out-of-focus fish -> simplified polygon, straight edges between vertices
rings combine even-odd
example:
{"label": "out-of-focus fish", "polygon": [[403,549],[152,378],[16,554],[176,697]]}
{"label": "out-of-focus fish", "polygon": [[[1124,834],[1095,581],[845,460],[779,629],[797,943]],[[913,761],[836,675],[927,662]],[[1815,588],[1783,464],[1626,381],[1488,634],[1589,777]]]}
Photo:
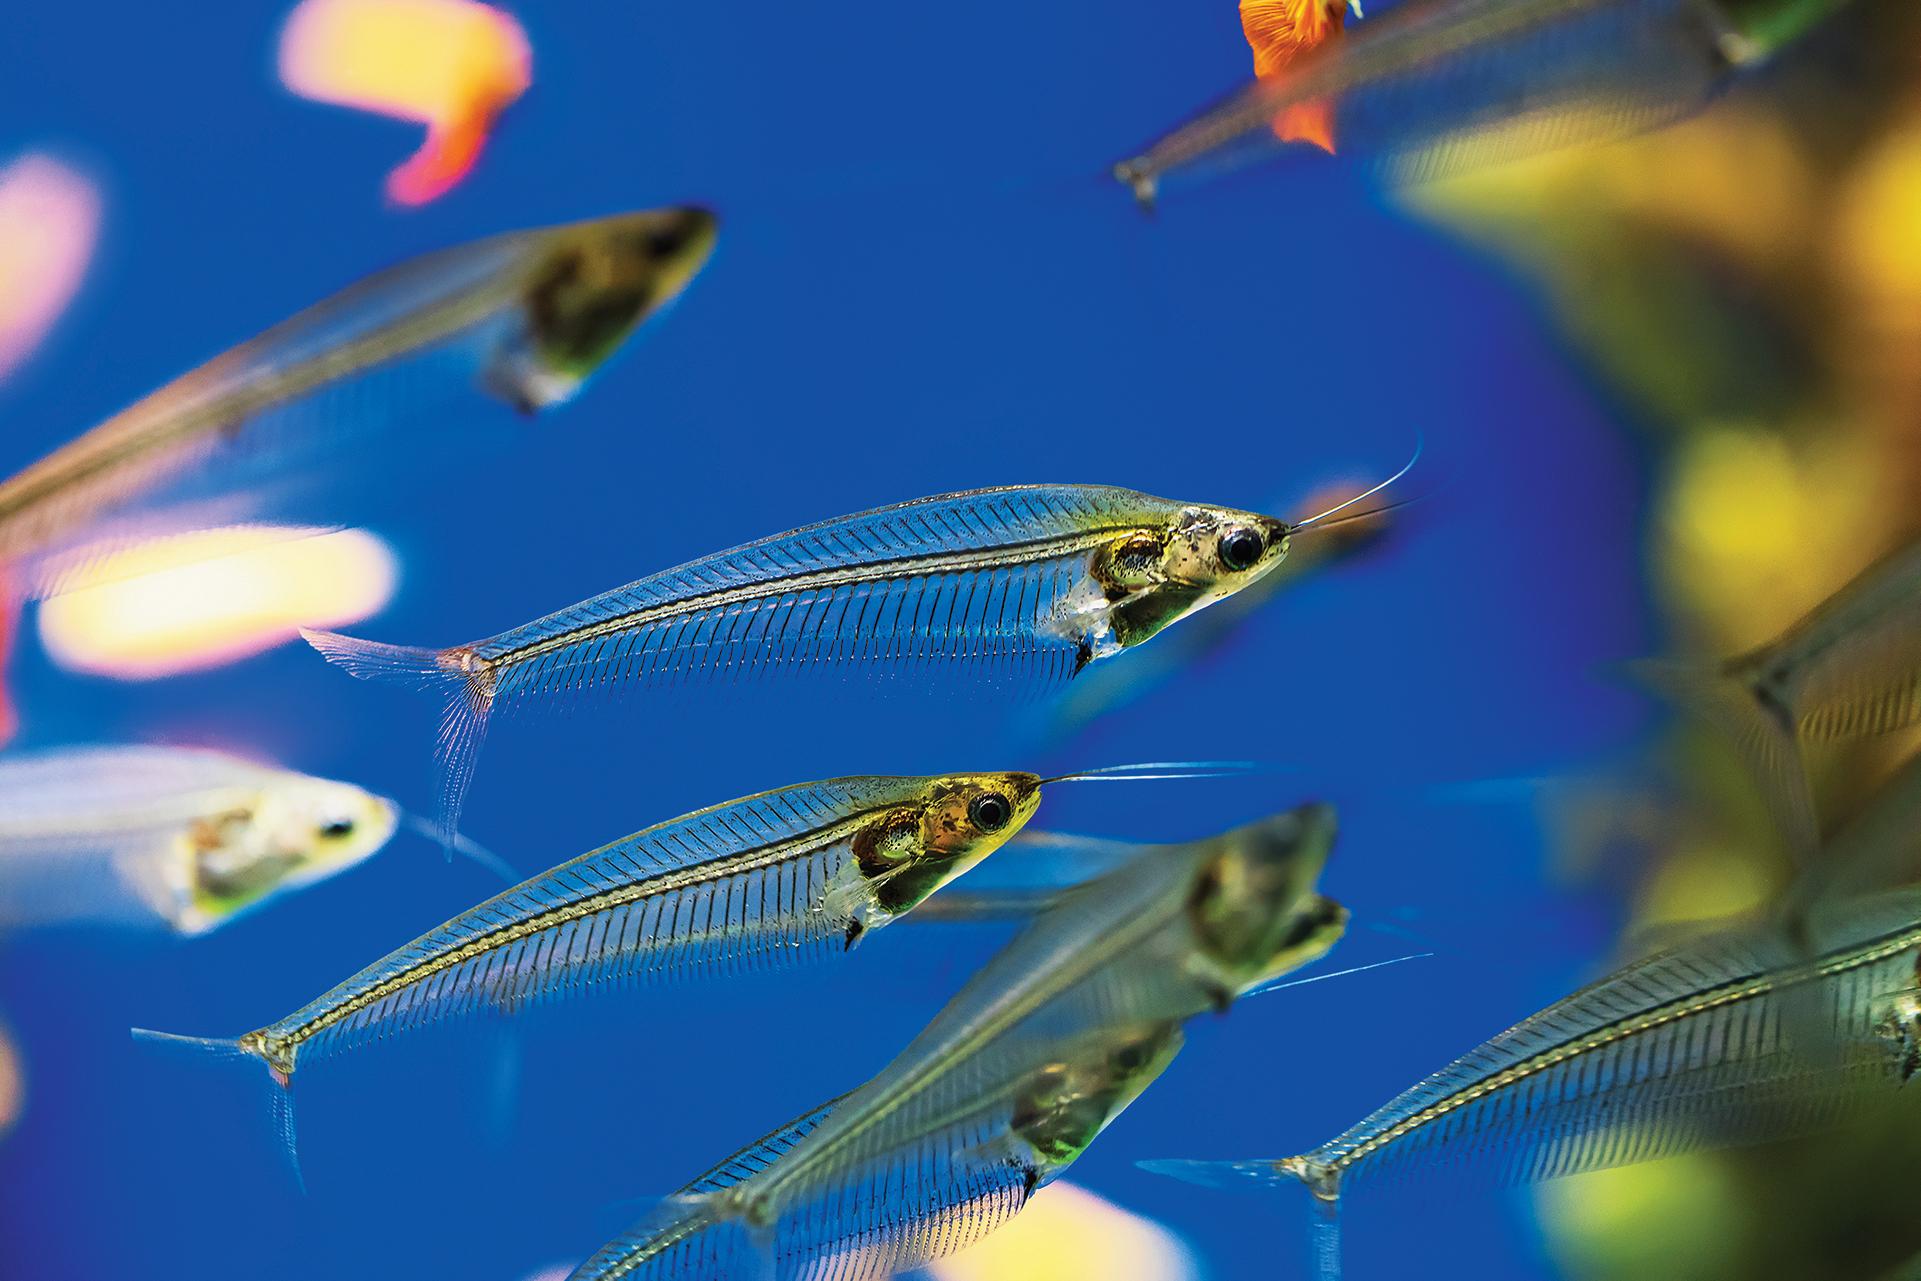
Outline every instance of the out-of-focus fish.
{"label": "out-of-focus fish", "polygon": [[1142,857],[1066,896],[981,969],[903,1053],[865,1085],[807,1114],[723,1162],[580,1266],[573,1281],[834,1276],[842,1281],[889,1276],[963,1248],[1014,1216],[1034,1190],[1059,1176],[1169,1063],[1182,1044],[1182,1022],[1324,954],[1340,936],[1346,913],[1312,890],[1335,833],[1332,811],[1312,806],[1188,848],[1178,856]]}
{"label": "out-of-focus fish", "polygon": [[354,786],[264,766],[212,751],[152,746],[111,746],[32,752],[0,758],[0,926],[66,921],[161,921],[183,936],[205,933],[269,901],[351,867],[380,850],[394,833],[400,813],[392,803]]}
{"label": "out-of-focus fish", "polygon": [[[716,219],[704,210],[681,208],[628,214],[499,236],[417,258],[368,278],[170,383],[0,484],[0,564],[28,567],[24,590],[47,589],[33,578],[57,572],[59,555],[115,531],[109,521],[166,487],[185,482],[219,490],[220,462],[273,450],[294,427],[280,411],[320,391],[414,356],[457,348],[470,353],[486,391],[528,413],[566,400],[637,324],[674,299],[705,262],[715,240]],[[319,425],[328,439],[348,432],[349,425],[334,420]]]}
{"label": "out-of-focus fish", "polygon": [[[1148,1162],[1146,1168],[1208,1186],[1305,1184],[1323,1211],[1320,1256],[1325,1277],[1338,1273],[1337,1208],[1341,1195],[1363,1180],[1481,1163],[1508,1180],[1556,1177],[1705,1147],[1766,1140],[1818,1127],[1853,1104],[1904,1084],[1921,1066],[1921,988],[1917,988],[1917,961],[1921,956],[1921,891],[1905,890],[1842,904],[1816,922],[1812,960],[1771,927],[1742,927],[1640,960],[1529,1018],[1410,1089],[1334,1139],[1303,1155],[1277,1160]],[[1802,1039],[1818,1009],[1823,1044]]]}
{"label": "out-of-focus fish", "polygon": [[293,1140],[287,1092],[298,1064],[489,1006],[506,1011],[653,974],[682,976],[727,967],[794,962],[820,950],[846,950],[985,857],[1024,825],[1040,802],[1042,780],[1027,773],[993,773],[916,777],[853,777],[799,785],[696,811],[589,852],[497,895],[381,958],[286,1017],[234,1039],[185,1038],[136,1030],[136,1037],[178,1041],[223,1057],[251,1057],[264,1065],[280,1088],[273,1096],[285,1140]]}
{"label": "out-of-focus fish", "polygon": [[1368,494],[1299,524],[1227,508],[1166,500],[1128,490],[1092,485],[1037,485],[980,490],[923,499],[819,523],[688,562],[488,638],[442,650],[396,646],[323,632],[303,633],[326,658],[354,675],[435,688],[445,697],[440,743],[445,822],[454,828],[488,717],[497,705],[595,688],[706,676],[730,679],[826,664],[900,664],[964,659],[975,672],[997,665],[1045,680],[1072,677],[1093,661],[1140,644],[1181,619],[1257,582],[1284,560],[1292,537]]}
{"label": "out-of-focus fish", "polygon": [[1222,168],[1269,152],[1275,143],[1272,121],[1315,103],[1333,102],[1344,152],[1378,158],[1399,178],[1430,177],[1570,143],[1624,134],[1670,121],[1702,105],[1733,73],[1761,61],[1846,0],[1434,0],[1408,4],[1237,93],[1116,167],[1114,175],[1150,205],[1165,177]]}
{"label": "out-of-focus fish", "polygon": [[1914,542],[1874,564],[1784,634],[1757,649],[1715,665],[1657,661],[1637,665],[1643,678],[1719,725],[1732,738],[1758,780],[1796,854],[1807,854],[1822,837],[1804,758],[1806,744],[1842,741],[1904,729],[1921,722],[1921,542]]}
{"label": "out-of-focus fish", "polygon": [[[1239,11],[1245,36],[1252,50],[1255,75],[1263,80],[1283,74],[1300,56],[1340,37],[1349,0],[1241,0]],[[1331,153],[1335,150],[1332,104],[1324,99],[1290,105],[1273,117],[1271,127],[1280,142],[1307,141]]]}

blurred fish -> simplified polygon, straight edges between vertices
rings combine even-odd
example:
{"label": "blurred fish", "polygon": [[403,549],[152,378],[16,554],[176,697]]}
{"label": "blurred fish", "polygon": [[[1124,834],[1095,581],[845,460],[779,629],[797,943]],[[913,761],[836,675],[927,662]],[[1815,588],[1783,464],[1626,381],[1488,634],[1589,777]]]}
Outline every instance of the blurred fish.
{"label": "blurred fish", "polygon": [[[1244,34],[1253,52],[1255,75],[1263,80],[1280,75],[1302,55],[1340,37],[1349,0],[1241,0],[1239,8]],[[1324,99],[1291,105],[1273,116],[1271,129],[1280,142],[1307,141],[1331,153],[1335,150],[1332,103]]]}
{"label": "blurred fish", "polygon": [[1804,752],[1807,742],[1829,743],[1890,732],[1921,724],[1921,542],[1915,542],[1876,562],[1783,635],[1751,652],[1710,666],[1670,661],[1643,662],[1636,669],[1647,681],[1716,723],[1732,738],[1758,780],[1796,854],[1804,854],[1820,842],[1821,826],[1811,792]]}
{"label": "blurred fish", "polygon": [[63,921],[162,922],[182,936],[206,933],[269,901],[348,869],[382,849],[395,830],[400,815],[394,804],[354,786],[264,766],[207,750],[148,746],[64,748],[0,757],[0,925],[29,925]]}
{"label": "blurred fish", "polygon": [[135,1029],[135,1036],[181,1042],[222,1057],[258,1059],[279,1086],[272,1099],[291,1156],[290,1088],[296,1065],[490,1006],[509,1014],[523,1006],[654,975],[675,977],[798,961],[814,953],[850,950],[867,931],[884,926],[997,848],[1025,824],[1040,802],[1042,780],[1028,773],[992,773],[918,777],[851,777],[793,786],[697,811],[596,849],[501,893],[387,955],[279,1021],[232,1039],[181,1037]]}
{"label": "blurred fish", "polygon": [[983,967],[899,1056],[868,1083],[790,1123],[720,1164],[582,1264],[573,1281],[611,1281],[615,1278],[886,1277],[959,1250],[1013,1217],[1032,1193],[1064,1172],[1111,1121],[1163,1071],[1182,1045],[1182,1022],[1324,954],[1340,936],[1346,914],[1312,889],[1335,835],[1332,810],[1313,805],[1192,847],[1181,857],[1142,857],[1066,896]]}
{"label": "blurred fish", "polygon": [[[172,483],[215,486],[240,459],[258,463],[302,426],[283,412],[304,398],[407,358],[458,348],[477,364],[483,389],[526,413],[567,400],[638,324],[675,298],[706,260],[715,239],[715,219],[703,210],[683,208],[629,214],[500,236],[415,259],[368,278],[172,382],[0,484],[0,562],[38,572],[77,545],[130,536],[108,522]],[[316,425],[326,440],[346,435],[352,424],[338,418]],[[15,587],[38,595],[52,586],[33,575]]]}
{"label": "blurred fish", "polygon": [[1274,120],[1332,101],[1344,151],[1378,158],[1397,179],[1428,178],[1580,141],[1610,137],[1664,124],[1699,107],[1736,72],[1760,62],[1847,0],[1434,0],[1403,6],[1232,96],[1114,168],[1115,176],[1150,206],[1164,177],[1220,169],[1265,154],[1275,146]]}
{"label": "blurred fish", "polygon": [[[1339,1274],[1336,1210],[1342,1194],[1363,1179],[1480,1164],[1511,1180],[1547,1178],[1647,1160],[1702,1147],[1761,1141],[1817,1128],[1856,1103],[1904,1084],[1921,1068],[1921,891],[1905,890],[1846,903],[1816,922],[1817,955],[1810,961],[1773,927],[1738,927],[1638,961],[1520,1023],[1413,1087],[1341,1135],[1304,1155],[1277,1160],[1147,1162],[1146,1168],[1206,1186],[1304,1184],[1323,1212],[1319,1255],[1323,1277]],[[1795,1035],[1807,1008],[1820,1009],[1827,1043],[1816,1047]]]}
{"label": "blurred fish", "polygon": [[1000,666],[1047,681],[1071,678],[1094,661],[1140,644],[1170,625],[1257,582],[1284,560],[1292,537],[1385,487],[1381,486],[1298,524],[1228,508],[1175,502],[1117,488],[1086,485],[1017,486],[935,496],[811,525],[685,563],[494,636],[443,650],[398,646],[316,631],[302,633],[326,658],[355,676],[437,689],[445,699],[440,738],[444,816],[453,830],[489,716],[499,702],[542,700],[589,689],[701,677],[735,678],[826,664],[904,664],[965,659],[973,672]]}

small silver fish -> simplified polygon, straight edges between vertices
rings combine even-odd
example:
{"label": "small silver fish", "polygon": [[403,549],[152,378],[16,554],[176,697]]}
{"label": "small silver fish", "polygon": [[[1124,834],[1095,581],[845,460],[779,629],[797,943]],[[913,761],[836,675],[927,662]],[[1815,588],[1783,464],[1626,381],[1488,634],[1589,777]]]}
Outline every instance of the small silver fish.
{"label": "small silver fish", "polygon": [[1795,854],[1804,856],[1820,842],[1822,832],[1807,774],[1805,751],[1808,744],[1838,742],[1905,729],[1921,722],[1921,542],[1912,543],[1875,563],[1778,638],[1750,652],[1711,666],[1655,660],[1635,666],[1647,682],[1695,709],[1730,736],[1755,775]]}
{"label": "small silver fish", "polygon": [[[506,234],[421,257],[369,277],[159,389],[12,477],[0,481],[0,565],[13,569],[14,591],[51,591],[92,543],[139,536],[139,522],[115,519],[177,481],[220,491],[219,475],[242,454],[257,463],[293,426],[278,410],[378,368],[458,344],[467,349],[485,391],[529,413],[568,399],[635,327],[674,299],[703,265],[715,241],[716,219],[704,210],[679,207]],[[347,418],[336,414],[319,425],[329,439],[349,432]]]}
{"label": "small silver fish", "polygon": [[355,676],[436,689],[445,697],[440,739],[444,823],[454,831],[488,718],[497,706],[627,683],[644,685],[705,675],[731,678],[831,664],[886,665],[967,659],[978,669],[998,664],[1048,679],[1068,679],[1092,662],[1143,643],[1178,621],[1261,580],[1285,559],[1292,537],[1379,491],[1413,465],[1381,485],[1298,524],[1230,508],[1177,502],[1113,487],[1086,485],[1017,486],[940,495],[815,524],[688,562],[496,635],[447,649],[403,647],[311,630],[302,634],[329,660]]}
{"label": "small silver fish", "polygon": [[279,897],[348,869],[380,850],[394,833],[400,813],[391,802],[348,784],[275,769],[213,751],[155,746],[107,746],[62,749],[0,756],[0,924],[25,925],[69,921],[124,922],[157,919],[181,935],[203,934]]}
{"label": "small silver fish", "polygon": [[1023,773],[966,773],[927,777],[863,776],[798,785],[699,810],[603,846],[496,895],[374,962],[282,1019],[234,1038],[183,1037],[134,1029],[136,1039],[173,1042],[216,1057],[256,1060],[278,1085],[270,1100],[296,1170],[289,1094],[297,1065],[488,1007],[507,1011],[651,976],[682,977],[742,966],[794,963],[817,951],[850,949],[868,931],[885,926],[1018,833],[1040,804],[1042,779]]}
{"label": "small silver fish", "polygon": [[[1336,1209],[1343,1194],[1364,1180],[1483,1165],[1507,1180],[1550,1178],[1712,1146],[1764,1140],[1816,1128],[1876,1092],[1897,1089],[1921,1069],[1921,890],[1904,890],[1840,905],[1817,919],[1812,960],[1771,926],[1739,927],[1635,962],[1514,1026],[1413,1087],[1337,1137],[1300,1156],[1267,1160],[1145,1162],[1145,1168],[1209,1187],[1305,1184],[1323,1212],[1319,1256],[1324,1278],[1338,1274]],[[1823,1043],[1809,1043],[1809,1011],[1819,1011]]]}
{"label": "small silver fish", "polygon": [[1182,1045],[1181,1024],[1326,953],[1342,932],[1346,913],[1312,890],[1335,833],[1332,811],[1314,805],[1193,846],[1151,851],[1064,896],[976,974],[902,1054],[867,1084],[796,1120],[720,1164],[575,1270],[573,1281],[833,1277],[840,1281],[887,1277],[959,1250],[1010,1220],[1034,1190],[1059,1176],[1168,1064]]}
{"label": "small silver fish", "polygon": [[1703,105],[1734,72],[1758,63],[1840,5],[1843,0],[1437,0],[1407,4],[1350,30],[1345,39],[1306,53],[1286,69],[1255,82],[1115,167],[1115,176],[1150,207],[1168,176],[1222,169],[1244,159],[1270,154],[1277,144],[1273,121],[1312,104],[1332,101],[1341,149],[1385,161],[1393,178],[1427,179],[1583,140],[1612,137],[1667,123]]}

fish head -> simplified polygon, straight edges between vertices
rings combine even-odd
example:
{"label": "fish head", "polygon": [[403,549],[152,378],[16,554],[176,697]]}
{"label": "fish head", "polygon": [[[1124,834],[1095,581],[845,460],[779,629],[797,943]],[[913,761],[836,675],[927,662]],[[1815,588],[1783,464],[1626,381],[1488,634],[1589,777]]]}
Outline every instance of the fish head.
{"label": "fish head", "polygon": [[400,814],[392,802],[351,785],[299,775],[284,775],[262,788],[248,804],[194,823],[183,840],[189,861],[191,891],[174,924],[181,933],[202,934],[277,896],[331,876],[361,862],[382,848],[395,832]]}
{"label": "fish head", "polygon": [[1000,847],[1029,821],[1041,801],[1041,779],[1036,775],[1019,772],[947,774],[920,781],[906,800],[876,815],[854,838],[853,849],[862,876],[884,911],[893,916],[905,912]]}
{"label": "fish head", "polygon": [[1063,1045],[1057,1057],[1036,1069],[1018,1088],[1009,1127],[1030,1149],[1051,1178],[1079,1157],[1104,1128],[1162,1073],[1182,1047],[1184,1038],[1179,1020],[1106,1026]]}
{"label": "fish head", "polygon": [[1346,909],[1315,892],[1315,884],[1331,850],[1339,826],[1332,806],[1312,804],[1231,831],[1207,843],[1189,902],[1189,917],[1201,950],[1242,991],[1323,956],[1343,934],[1347,918]]}
{"label": "fish head", "polygon": [[689,206],[639,212],[566,228],[557,233],[553,247],[528,278],[522,298],[523,329],[502,345],[483,376],[488,386],[520,411],[530,414],[570,399],[590,375],[622,344],[634,328],[677,298],[705,264],[717,240],[718,219],[708,210]]}
{"label": "fish head", "polygon": [[1116,640],[1123,648],[1144,642],[1178,620],[1260,581],[1285,559],[1292,529],[1284,520],[1230,508],[1188,505],[1172,509],[1161,521],[1119,534],[1096,551],[1091,570],[1109,602],[1106,613]]}

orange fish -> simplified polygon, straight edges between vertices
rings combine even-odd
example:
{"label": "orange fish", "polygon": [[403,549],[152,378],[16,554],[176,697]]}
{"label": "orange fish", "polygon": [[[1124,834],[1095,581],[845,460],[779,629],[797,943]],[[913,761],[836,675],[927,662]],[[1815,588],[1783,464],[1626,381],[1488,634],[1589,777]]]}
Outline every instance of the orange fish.
{"label": "orange fish", "polygon": [[[1283,73],[1298,57],[1342,35],[1347,0],[1240,0],[1239,8],[1244,34],[1253,51],[1255,75],[1263,79]],[[1273,132],[1282,141],[1307,141],[1333,154],[1333,104],[1325,99],[1292,105],[1274,117]]]}

